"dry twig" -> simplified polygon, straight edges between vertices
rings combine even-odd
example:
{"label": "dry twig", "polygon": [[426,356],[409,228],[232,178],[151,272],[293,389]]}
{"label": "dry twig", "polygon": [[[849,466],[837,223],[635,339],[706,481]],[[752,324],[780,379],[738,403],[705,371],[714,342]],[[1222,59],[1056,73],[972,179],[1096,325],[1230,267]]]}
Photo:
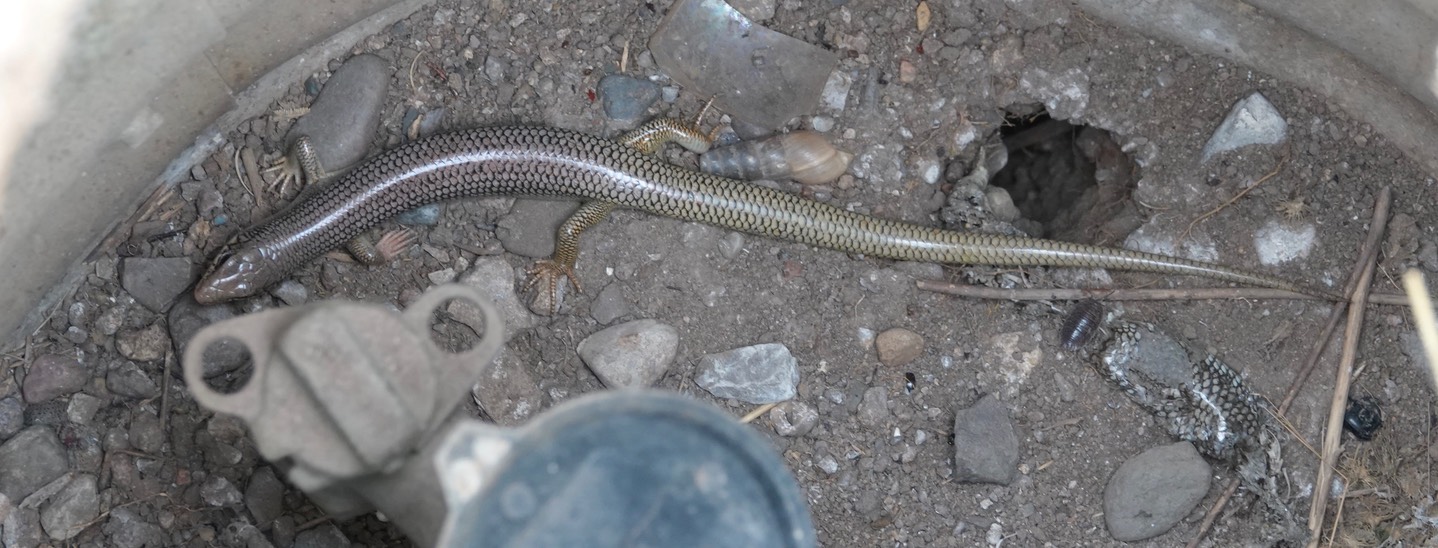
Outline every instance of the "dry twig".
{"label": "dry twig", "polygon": [[1176,241],[1181,242],[1185,240],[1191,232],[1195,225],[1225,209],[1268,180],[1276,176],[1282,169],[1288,159],[1288,155],[1286,152],[1279,160],[1277,164],[1272,171],[1262,177],[1248,187],[1244,189],[1222,204],[1194,219],[1181,234]]}
{"label": "dry twig", "polygon": [[[1226,288],[1125,289],[1047,289],[1025,288],[1005,289],[952,283],[933,280],[916,280],[918,289],[971,298],[1020,301],[1043,300],[1079,300],[1093,298],[1114,301],[1239,299],[1269,299],[1326,300],[1321,297],[1275,289],[1242,287]],[[1408,303],[1406,297],[1396,294],[1376,294],[1370,296],[1370,303],[1401,305]]]}
{"label": "dry twig", "polygon": [[[1321,537],[1322,522],[1325,516],[1332,475],[1338,455],[1338,448],[1343,429],[1342,423],[1358,344],[1360,338],[1369,287],[1376,269],[1376,261],[1359,264],[1362,272],[1351,294],[1342,352],[1336,374],[1334,390],[1324,437],[1322,456],[1314,486],[1308,524],[1310,536],[1308,547],[1315,548]],[[1387,222],[1386,207],[1391,197],[1391,188],[1385,187],[1380,193],[1373,223],[1384,227]],[[1335,518],[1334,532],[1339,524]],[[1381,233],[1382,227],[1376,230]],[[1376,213],[1384,213],[1381,217]]]}

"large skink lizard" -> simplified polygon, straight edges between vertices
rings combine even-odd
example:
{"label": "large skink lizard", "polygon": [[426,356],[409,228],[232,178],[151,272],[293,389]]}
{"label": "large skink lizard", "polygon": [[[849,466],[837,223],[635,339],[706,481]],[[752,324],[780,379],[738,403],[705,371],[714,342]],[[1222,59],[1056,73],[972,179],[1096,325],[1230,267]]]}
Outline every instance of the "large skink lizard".
{"label": "large skink lizard", "polygon": [[292,271],[398,213],[434,202],[468,197],[521,196],[584,200],[588,201],[561,229],[554,258],[536,264],[536,279],[548,281],[552,295],[555,281],[566,274],[573,283],[579,235],[616,206],[834,250],[900,260],[957,264],[1102,268],[1187,275],[1330,297],[1328,293],[1272,276],[1219,265],[1147,253],[1048,240],[946,230],[867,216],[757,185],[707,174],[665,163],[628,144],[575,131],[543,127],[494,127],[459,131],[412,142],[380,154],[271,219],[244,232],[222,250],[193,292],[196,300],[204,305],[249,296],[288,277]]}

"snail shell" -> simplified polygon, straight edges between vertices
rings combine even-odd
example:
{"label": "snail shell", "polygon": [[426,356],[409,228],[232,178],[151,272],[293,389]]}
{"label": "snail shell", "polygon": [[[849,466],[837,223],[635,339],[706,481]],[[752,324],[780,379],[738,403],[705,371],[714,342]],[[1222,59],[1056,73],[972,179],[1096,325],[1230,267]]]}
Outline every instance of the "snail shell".
{"label": "snail shell", "polygon": [[746,179],[773,179],[790,178],[802,184],[819,184],[833,181],[846,172],[853,157],[850,153],[837,150],[820,134],[808,130],[792,132],[758,141],[750,141],[709,151],[700,157],[700,170],[727,177]]}

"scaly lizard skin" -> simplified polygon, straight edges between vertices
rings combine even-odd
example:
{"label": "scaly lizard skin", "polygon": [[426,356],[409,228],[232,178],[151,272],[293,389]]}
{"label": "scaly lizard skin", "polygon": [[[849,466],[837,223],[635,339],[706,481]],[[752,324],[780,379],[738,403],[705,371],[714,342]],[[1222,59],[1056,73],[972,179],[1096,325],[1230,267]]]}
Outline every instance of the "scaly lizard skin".
{"label": "scaly lizard skin", "polygon": [[555,258],[535,265],[540,278],[568,275],[572,281],[579,234],[616,206],[839,251],[907,261],[1004,266],[1052,266],[1115,269],[1195,276],[1329,297],[1331,295],[1276,277],[1219,265],[1147,253],[1048,240],[946,230],[867,216],[789,194],[664,163],[627,144],[575,131],[543,127],[494,127],[459,131],[415,141],[380,154],[266,222],[242,233],[217,256],[193,293],[199,303],[210,304],[253,295],[287,277],[292,271],[398,213],[434,202],[470,197],[513,196],[587,200],[597,205],[581,209],[559,241]]}

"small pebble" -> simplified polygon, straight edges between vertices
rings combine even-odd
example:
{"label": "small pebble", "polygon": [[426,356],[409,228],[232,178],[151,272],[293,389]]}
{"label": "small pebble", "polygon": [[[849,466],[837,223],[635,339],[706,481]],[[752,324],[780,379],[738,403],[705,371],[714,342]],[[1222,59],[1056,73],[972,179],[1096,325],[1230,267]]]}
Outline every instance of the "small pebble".
{"label": "small pebble", "polygon": [[922,355],[924,344],[923,337],[912,331],[902,328],[893,328],[880,333],[875,340],[880,362],[889,367],[898,367],[910,363]]}
{"label": "small pebble", "polygon": [[803,436],[812,430],[818,421],[818,412],[811,406],[801,401],[789,401],[780,404],[767,414],[777,433],[786,437]]}
{"label": "small pebble", "polygon": [[224,477],[217,475],[210,475],[201,486],[200,493],[202,500],[207,504],[214,507],[228,507],[240,504],[243,499],[241,493]]}
{"label": "small pebble", "polygon": [[306,303],[308,299],[308,289],[302,284],[292,279],[284,281],[270,290],[271,295],[279,299],[289,306],[298,306]]}
{"label": "small pebble", "polygon": [[135,364],[131,362],[123,362],[111,370],[106,379],[106,387],[113,393],[130,399],[144,399],[156,396],[159,391],[156,383],[152,380]]}
{"label": "small pebble", "polygon": [[160,323],[156,322],[143,329],[133,330],[123,330],[118,333],[115,340],[116,348],[121,355],[131,360],[148,362],[157,361],[164,358],[166,352],[170,347],[170,341],[164,327]]}

